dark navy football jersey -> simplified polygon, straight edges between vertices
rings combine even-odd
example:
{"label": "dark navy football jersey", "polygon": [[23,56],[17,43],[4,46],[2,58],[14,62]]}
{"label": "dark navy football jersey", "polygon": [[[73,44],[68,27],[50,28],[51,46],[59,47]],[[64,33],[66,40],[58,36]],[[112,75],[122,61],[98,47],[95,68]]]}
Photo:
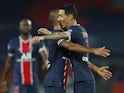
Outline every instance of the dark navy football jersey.
{"label": "dark navy football jersey", "polygon": [[[92,73],[88,67],[87,63],[85,62],[88,61],[88,54],[86,53],[79,53],[71,52],[70,59],[72,63],[72,66],[74,70],[74,81],[76,82],[86,80],[93,80],[93,78]],[[72,42],[80,44],[84,46],[88,46],[88,35],[84,27],[83,27],[78,24],[73,26],[72,26],[68,29],[68,33],[69,32],[71,36],[71,40]]]}
{"label": "dark navy football jersey", "polygon": [[[50,62],[50,67],[47,72],[44,83],[45,86],[63,86],[64,74],[64,70],[66,62],[64,58],[65,53],[66,55],[65,49],[57,45],[57,42],[59,41],[55,40],[49,40],[48,47],[49,53],[48,57]],[[51,32],[62,32],[59,30],[54,30]]]}
{"label": "dark navy football jersey", "polygon": [[31,35],[30,38],[27,40],[23,40],[20,35],[19,37],[17,37],[11,40],[8,45],[8,56],[10,56],[14,57],[13,75],[13,80],[14,84],[18,84],[17,85],[21,84],[28,85],[34,84],[36,83],[37,85],[38,81],[37,66],[36,57],[37,59],[38,52],[40,52],[44,49],[45,45],[44,46],[43,42],[41,42],[38,44],[31,45]]}

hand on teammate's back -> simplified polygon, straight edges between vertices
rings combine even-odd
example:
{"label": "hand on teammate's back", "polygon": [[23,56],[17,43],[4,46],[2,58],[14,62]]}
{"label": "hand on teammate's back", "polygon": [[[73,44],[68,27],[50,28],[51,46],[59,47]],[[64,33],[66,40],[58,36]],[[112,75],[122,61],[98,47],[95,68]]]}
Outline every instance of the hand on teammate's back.
{"label": "hand on teammate's back", "polygon": [[32,44],[36,44],[40,42],[42,40],[44,40],[44,36],[34,36],[31,41]]}
{"label": "hand on teammate's back", "polygon": [[38,34],[43,35],[47,35],[51,33],[48,29],[44,28],[40,28],[39,30],[38,28]]}

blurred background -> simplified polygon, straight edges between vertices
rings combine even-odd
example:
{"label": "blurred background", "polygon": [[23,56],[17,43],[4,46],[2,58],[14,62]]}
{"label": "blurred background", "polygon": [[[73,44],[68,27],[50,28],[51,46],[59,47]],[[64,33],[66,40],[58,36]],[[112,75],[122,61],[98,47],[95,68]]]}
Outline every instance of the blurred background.
{"label": "blurred background", "polygon": [[[104,46],[111,51],[111,55],[110,56],[106,58],[98,57],[91,55],[90,56],[90,61],[95,64],[99,66],[107,65],[110,66],[109,70],[113,73],[113,77],[110,80],[106,81],[96,74],[94,73],[95,74],[96,82],[96,87],[97,93],[124,93],[124,40],[124,0],[0,0],[0,77],[1,77],[7,55],[7,45],[10,39],[14,37],[19,35],[18,24],[20,20],[24,18],[28,18],[32,20],[33,22],[33,27],[32,34],[37,35],[37,29],[40,27],[46,27],[51,28],[51,26],[49,22],[48,21],[48,15],[51,10],[57,8],[62,5],[65,4],[71,3],[75,4],[79,12],[78,21],[78,22],[86,28],[89,34],[90,47],[100,47]],[[68,82],[67,93],[73,93],[73,88],[72,90],[73,85],[71,76],[70,74]],[[43,80],[45,73],[41,71],[40,73],[41,75],[41,83],[39,87],[39,90],[43,93],[44,93],[43,86]],[[10,89],[9,93],[11,93],[11,88],[12,78],[12,73],[8,76],[11,77],[11,78],[8,79],[10,84],[9,89]]]}

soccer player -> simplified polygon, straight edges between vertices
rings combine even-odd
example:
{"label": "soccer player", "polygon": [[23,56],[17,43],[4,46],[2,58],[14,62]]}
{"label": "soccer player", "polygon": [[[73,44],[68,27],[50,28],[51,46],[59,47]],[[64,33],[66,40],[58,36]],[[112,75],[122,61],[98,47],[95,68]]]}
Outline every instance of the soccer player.
{"label": "soccer player", "polygon": [[[92,70],[96,71],[99,75],[101,75],[104,79],[109,79],[111,77],[111,72],[107,71],[105,68],[108,68],[108,67],[101,67],[101,68],[99,68],[92,64],[90,62],[89,66]],[[60,32],[59,29],[61,30],[59,23],[57,22],[57,13],[59,12],[57,10],[54,10],[50,13],[50,16],[49,19],[53,26],[54,26],[54,28],[56,30],[56,32],[52,32],[53,33],[58,35],[57,29]],[[37,39],[39,39],[39,37],[34,37],[33,40],[32,39],[33,43],[37,43]],[[71,43],[68,43],[68,42],[64,42],[67,43],[70,46],[70,45],[73,45],[73,47],[76,46],[78,47],[78,45],[77,44],[73,44],[72,42]],[[85,47],[83,47],[86,48],[86,50],[84,49],[84,52],[86,52],[86,51],[88,52],[88,51],[93,51],[94,49],[91,49],[91,50],[90,49],[88,50],[88,48]],[[44,31],[42,31],[42,33],[47,34],[51,33],[51,32],[47,31],[44,30]],[[100,53],[102,54],[102,52],[99,52],[99,49],[98,50],[96,48],[97,52],[99,52],[99,55],[100,55]],[[56,53],[56,56],[60,53],[59,51]],[[101,51],[102,48],[102,51],[104,51],[104,49],[102,47],[100,50]],[[57,57],[52,56],[53,58],[52,59],[56,60],[56,59],[53,59]],[[50,40],[50,38],[53,38],[53,37],[48,36]],[[53,75],[55,75],[56,76],[56,73],[53,73]],[[52,92],[46,92],[46,93],[52,93]],[[83,49],[82,46],[79,46],[80,47]],[[39,29],[39,32],[41,29]],[[54,49],[54,46],[53,46],[53,49]],[[52,47],[50,48],[52,50]],[[52,53],[54,54],[54,51]],[[54,85],[51,85],[51,86],[54,86]],[[55,41],[53,41],[54,43]],[[62,59],[62,57],[60,59]],[[61,70],[63,70],[62,68]],[[74,48],[72,49],[73,50]],[[60,68],[60,67],[57,67]],[[52,81],[51,79],[49,81],[51,80]],[[54,93],[55,93],[55,90]],[[56,42],[57,43],[57,41]],[[61,81],[63,81],[61,80]],[[54,87],[56,89],[55,87]],[[54,35],[55,36],[55,35]],[[54,37],[55,38],[55,37]],[[48,38],[47,38],[48,39]],[[57,44],[56,44],[57,45]],[[69,44],[70,44],[70,45]],[[78,49],[78,48],[77,48]],[[82,51],[82,50],[81,51]],[[88,50],[88,51],[87,51]],[[63,52],[64,52],[64,51]],[[92,52],[93,53],[93,52]],[[97,54],[98,54],[98,53]],[[54,66],[55,67],[55,66]],[[52,87],[51,88],[52,88]],[[49,89],[50,90],[50,89]]]}
{"label": "soccer player", "polygon": [[16,37],[11,40],[10,41],[8,45],[8,55],[5,66],[1,81],[1,86],[4,92],[8,91],[7,90],[7,77],[12,68],[13,68],[13,93],[39,93],[38,90],[38,78],[37,59],[38,53],[42,58],[44,64],[47,60],[47,57],[46,50],[44,42],[40,42],[39,44],[31,44],[31,39],[32,37],[30,32],[32,28],[32,24],[31,20],[27,19],[22,19],[19,24],[20,36]]}
{"label": "soccer player", "polygon": [[[48,58],[50,63],[50,67],[47,72],[44,82],[45,93],[65,93],[64,84],[65,84],[64,81],[65,81],[67,77],[64,75],[68,74],[66,72],[67,65],[66,64],[68,63],[66,59],[67,52],[66,51],[64,48],[58,46],[57,44],[58,40],[52,41],[52,40],[48,42],[48,47],[49,53]],[[53,33],[60,32],[61,32],[62,29],[61,29],[60,25],[57,24],[59,23],[53,22],[55,17],[57,15],[55,14],[59,12],[55,10],[56,11],[52,11],[49,16],[49,18],[54,26],[53,30],[52,31]],[[53,18],[51,18],[52,16]],[[53,19],[53,21],[51,20]]]}

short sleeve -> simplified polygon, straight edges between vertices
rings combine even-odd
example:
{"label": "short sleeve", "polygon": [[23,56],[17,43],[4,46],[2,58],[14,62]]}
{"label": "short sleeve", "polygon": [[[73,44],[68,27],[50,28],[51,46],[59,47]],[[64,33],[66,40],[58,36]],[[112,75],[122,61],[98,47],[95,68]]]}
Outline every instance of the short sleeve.
{"label": "short sleeve", "polygon": [[81,33],[81,31],[77,31],[77,29],[73,28],[71,29],[69,29],[68,32],[69,32],[71,37],[71,41],[80,43],[80,45],[83,41],[82,31]]}
{"label": "short sleeve", "polygon": [[65,32],[63,32],[67,34],[69,38],[67,40],[63,39],[58,40],[57,44],[60,45],[61,42],[64,41],[68,42],[71,41],[71,36],[69,32],[67,31]]}
{"label": "short sleeve", "polygon": [[14,41],[12,39],[8,44],[7,48],[8,54],[8,56],[14,56]]}
{"label": "short sleeve", "polygon": [[40,51],[46,50],[46,46],[44,41],[40,41],[39,44],[39,50],[37,51],[42,52]]}

